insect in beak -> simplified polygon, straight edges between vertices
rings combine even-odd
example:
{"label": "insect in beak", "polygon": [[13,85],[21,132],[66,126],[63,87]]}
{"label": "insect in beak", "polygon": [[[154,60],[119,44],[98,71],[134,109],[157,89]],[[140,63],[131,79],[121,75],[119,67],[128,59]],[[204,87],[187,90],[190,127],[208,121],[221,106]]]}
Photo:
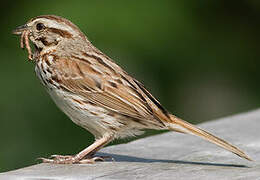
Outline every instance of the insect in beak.
{"label": "insect in beak", "polygon": [[11,32],[16,35],[21,35],[20,46],[23,50],[24,46],[25,43],[25,46],[28,52],[28,56],[29,60],[33,60],[33,58],[30,45],[29,42],[29,36],[30,32],[27,25],[27,24],[20,26],[19,26]]}

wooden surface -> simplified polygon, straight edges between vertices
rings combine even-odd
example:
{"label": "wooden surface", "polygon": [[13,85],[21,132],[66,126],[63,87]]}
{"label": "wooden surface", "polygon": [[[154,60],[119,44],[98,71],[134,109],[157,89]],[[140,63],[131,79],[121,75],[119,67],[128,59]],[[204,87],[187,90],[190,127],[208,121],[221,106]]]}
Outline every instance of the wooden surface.
{"label": "wooden surface", "polygon": [[260,110],[254,111],[225,118],[198,125],[199,126],[228,141],[244,150],[254,161],[250,162],[242,159],[237,156],[198,138],[192,136],[170,132],[142,139],[125,144],[117,145],[108,147],[102,150],[102,154],[112,156],[115,161],[105,162],[99,162],[95,164],[79,165],[64,165],[40,164],[4,173],[0,173],[0,180],[31,180],[36,179],[47,180],[47,179],[58,180],[115,179],[180,179],[225,179],[229,180],[234,179],[260,179]]}

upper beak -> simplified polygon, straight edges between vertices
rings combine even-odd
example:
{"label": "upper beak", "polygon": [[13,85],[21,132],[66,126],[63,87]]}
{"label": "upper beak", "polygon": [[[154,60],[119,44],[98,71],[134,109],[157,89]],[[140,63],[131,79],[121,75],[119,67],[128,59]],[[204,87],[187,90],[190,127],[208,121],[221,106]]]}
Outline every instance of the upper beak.
{"label": "upper beak", "polygon": [[23,31],[27,29],[28,27],[26,24],[25,25],[19,26],[11,32],[13,33],[11,34],[20,35],[21,35]]}

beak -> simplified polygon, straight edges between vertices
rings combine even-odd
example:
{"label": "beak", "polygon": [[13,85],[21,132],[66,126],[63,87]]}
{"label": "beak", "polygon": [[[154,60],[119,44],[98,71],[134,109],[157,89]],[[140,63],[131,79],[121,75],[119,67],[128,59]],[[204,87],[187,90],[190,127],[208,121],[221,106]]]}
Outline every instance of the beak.
{"label": "beak", "polygon": [[11,34],[20,35],[21,35],[25,29],[26,30],[28,27],[26,23],[25,25],[19,26],[11,32],[13,33]]}

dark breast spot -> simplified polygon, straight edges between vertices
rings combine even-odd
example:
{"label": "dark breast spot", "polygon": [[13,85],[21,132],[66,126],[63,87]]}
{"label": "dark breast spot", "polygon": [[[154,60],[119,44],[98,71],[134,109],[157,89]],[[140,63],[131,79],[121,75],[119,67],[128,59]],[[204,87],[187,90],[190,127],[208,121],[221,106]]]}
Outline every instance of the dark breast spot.
{"label": "dark breast spot", "polygon": [[45,59],[46,64],[49,66],[51,65],[47,56]]}
{"label": "dark breast spot", "polygon": [[48,71],[46,72],[50,72],[48,73],[52,74],[52,70],[51,72],[50,68],[45,69]]}

